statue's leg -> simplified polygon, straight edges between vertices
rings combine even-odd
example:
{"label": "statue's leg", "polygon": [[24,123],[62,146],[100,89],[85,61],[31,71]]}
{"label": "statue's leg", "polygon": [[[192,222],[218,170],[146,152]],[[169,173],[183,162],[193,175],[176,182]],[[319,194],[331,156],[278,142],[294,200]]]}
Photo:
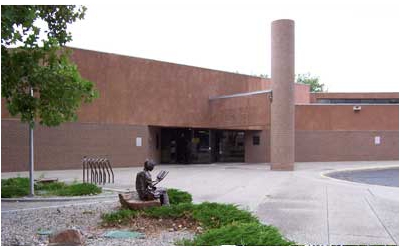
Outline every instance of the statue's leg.
{"label": "statue's leg", "polygon": [[168,206],[170,205],[169,201],[169,197],[166,189],[161,189],[163,190],[160,190],[161,195],[160,196],[161,204],[164,206]]}
{"label": "statue's leg", "polygon": [[170,205],[169,201],[169,197],[166,191],[163,195],[163,201],[164,199],[163,203],[164,205],[169,206]]}
{"label": "statue's leg", "polygon": [[153,200],[159,197],[154,197],[156,196],[152,193],[148,193],[144,194],[144,195],[143,199],[140,200],[148,201]]}

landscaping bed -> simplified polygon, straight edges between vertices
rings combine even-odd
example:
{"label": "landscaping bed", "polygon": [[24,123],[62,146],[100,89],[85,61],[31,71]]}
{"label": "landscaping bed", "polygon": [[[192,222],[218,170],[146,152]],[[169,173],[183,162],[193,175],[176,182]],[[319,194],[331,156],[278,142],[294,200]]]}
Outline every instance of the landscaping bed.
{"label": "landscaping bed", "polygon": [[195,233],[194,239],[185,239],[175,242],[176,245],[197,246],[227,245],[260,246],[269,246],[294,245],[295,243],[285,239],[275,227],[261,224],[256,217],[248,211],[240,210],[236,205],[205,202],[198,204],[192,204],[190,194],[176,190],[167,190],[170,195],[171,206],[154,207],[138,211],[121,209],[115,212],[102,214],[102,226],[108,228],[128,228],[132,230],[142,230],[147,233],[151,233],[153,229],[148,225],[155,225],[162,230],[168,229],[169,231],[174,230],[186,229]]}
{"label": "landscaping bed", "polygon": [[[97,187],[95,184],[87,183],[79,183],[75,182],[71,184],[67,184],[63,182],[56,181],[47,183],[35,182],[34,187],[35,195],[42,196],[74,196],[91,195],[100,194],[102,191],[101,187]],[[2,179],[1,184],[1,198],[14,198],[23,197],[29,195],[30,189],[29,190],[30,185],[29,178],[15,177],[17,178]]]}
{"label": "landscaping bed", "polygon": [[[248,211],[240,209],[235,205],[206,202],[193,205],[191,195],[185,192],[169,188],[168,193],[170,197],[171,206],[154,207],[139,211],[121,209],[117,199],[84,204],[75,204],[71,206],[50,206],[46,208],[22,210],[2,213],[2,245],[49,245],[49,236],[42,233],[57,231],[61,229],[74,228],[82,232],[84,239],[84,245],[118,246],[123,245],[131,246],[135,245],[142,246],[184,245],[188,246],[207,245],[243,245],[247,246],[258,245],[268,246],[277,245],[292,245],[296,244],[285,239],[275,227],[261,224],[256,217]],[[105,236],[111,232],[124,233],[135,233],[143,236],[138,238],[110,238]]]}

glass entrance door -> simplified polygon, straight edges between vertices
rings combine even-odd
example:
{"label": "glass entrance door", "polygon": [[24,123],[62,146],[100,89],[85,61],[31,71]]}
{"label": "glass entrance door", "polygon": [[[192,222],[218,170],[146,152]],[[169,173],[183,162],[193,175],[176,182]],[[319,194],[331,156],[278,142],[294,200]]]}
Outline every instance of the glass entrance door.
{"label": "glass entrance door", "polygon": [[196,129],[188,128],[161,128],[161,162],[164,163],[187,164],[221,162],[244,162],[244,131],[222,130]]}
{"label": "glass entrance door", "polygon": [[215,149],[213,151],[213,161],[218,162],[244,162],[244,132],[242,131],[217,130],[213,132],[214,136],[212,140]]}
{"label": "glass entrance door", "polygon": [[210,142],[210,130],[206,129],[177,128],[176,128],[161,128],[161,163],[176,163],[180,164],[203,163],[211,163]]}
{"label": "glass entrance door", "polygon": [[210,136],[210,130],[196,129],[194,131],[193,129],[192,148],[192,155],[191,159],[193,163],[211,163],[211,157]]}

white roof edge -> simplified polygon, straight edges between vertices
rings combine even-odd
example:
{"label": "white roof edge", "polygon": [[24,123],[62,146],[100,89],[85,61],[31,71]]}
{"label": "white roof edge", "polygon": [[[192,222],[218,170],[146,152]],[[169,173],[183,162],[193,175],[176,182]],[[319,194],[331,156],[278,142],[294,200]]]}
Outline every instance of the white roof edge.
{"label": "white roof edge", "polygon": [[239,97],[255,95],[260,94],[269,93],[273,91],[271,90],[260,90],[262,91],[258,91],[248,92],[240,93],[228,95],[217,96],[213,97],[209,97],[209,100],[214,100],[230,98]]}

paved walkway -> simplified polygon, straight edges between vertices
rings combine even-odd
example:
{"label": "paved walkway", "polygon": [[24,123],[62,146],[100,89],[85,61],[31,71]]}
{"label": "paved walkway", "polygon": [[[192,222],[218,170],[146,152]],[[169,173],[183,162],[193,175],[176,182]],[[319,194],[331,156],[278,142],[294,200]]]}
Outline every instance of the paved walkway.
{"label": "paved walkway", "polygon": [[[357,245],[361,244],[398,245],[399,239],[399,188],[348,182],[323,176],[321,173],[335,170],[373,168],[398,167],[398,161],[385,161],[381,162],[337,162],[315,163],[296,163],[295,171],[290,172],[270,171],[269,164],[220,164],[198,165],[166,165],[156,166],[154,177],[161,168],[170,172],[166,179],[162,182],[162,186],[185,190],[191,193],[195,202],[211,201],[237,204],[254,212],[263,223],[275,225],[288,238],[302,244],[337,245]],[[108,188],[122,190],[133,190],[136,173],[142,168],[120,168],[114,170],[116,183],[104,185]],[[70,170],[68,171],[41,171],[35,172],[35,176],[56,177],[65,181],[81,180],[82,176],[81,170]],[[52,205],[59,206],[72,203],[45,203],[41,202],[33,203],[26,202],[20,203],[2,202],[2,213],[15,209],[31,209],[35,207]],[[2,173],[2,179],[18,175],[16,173]],[[17,173],[21,176],[28,176],[27,172]]]}

